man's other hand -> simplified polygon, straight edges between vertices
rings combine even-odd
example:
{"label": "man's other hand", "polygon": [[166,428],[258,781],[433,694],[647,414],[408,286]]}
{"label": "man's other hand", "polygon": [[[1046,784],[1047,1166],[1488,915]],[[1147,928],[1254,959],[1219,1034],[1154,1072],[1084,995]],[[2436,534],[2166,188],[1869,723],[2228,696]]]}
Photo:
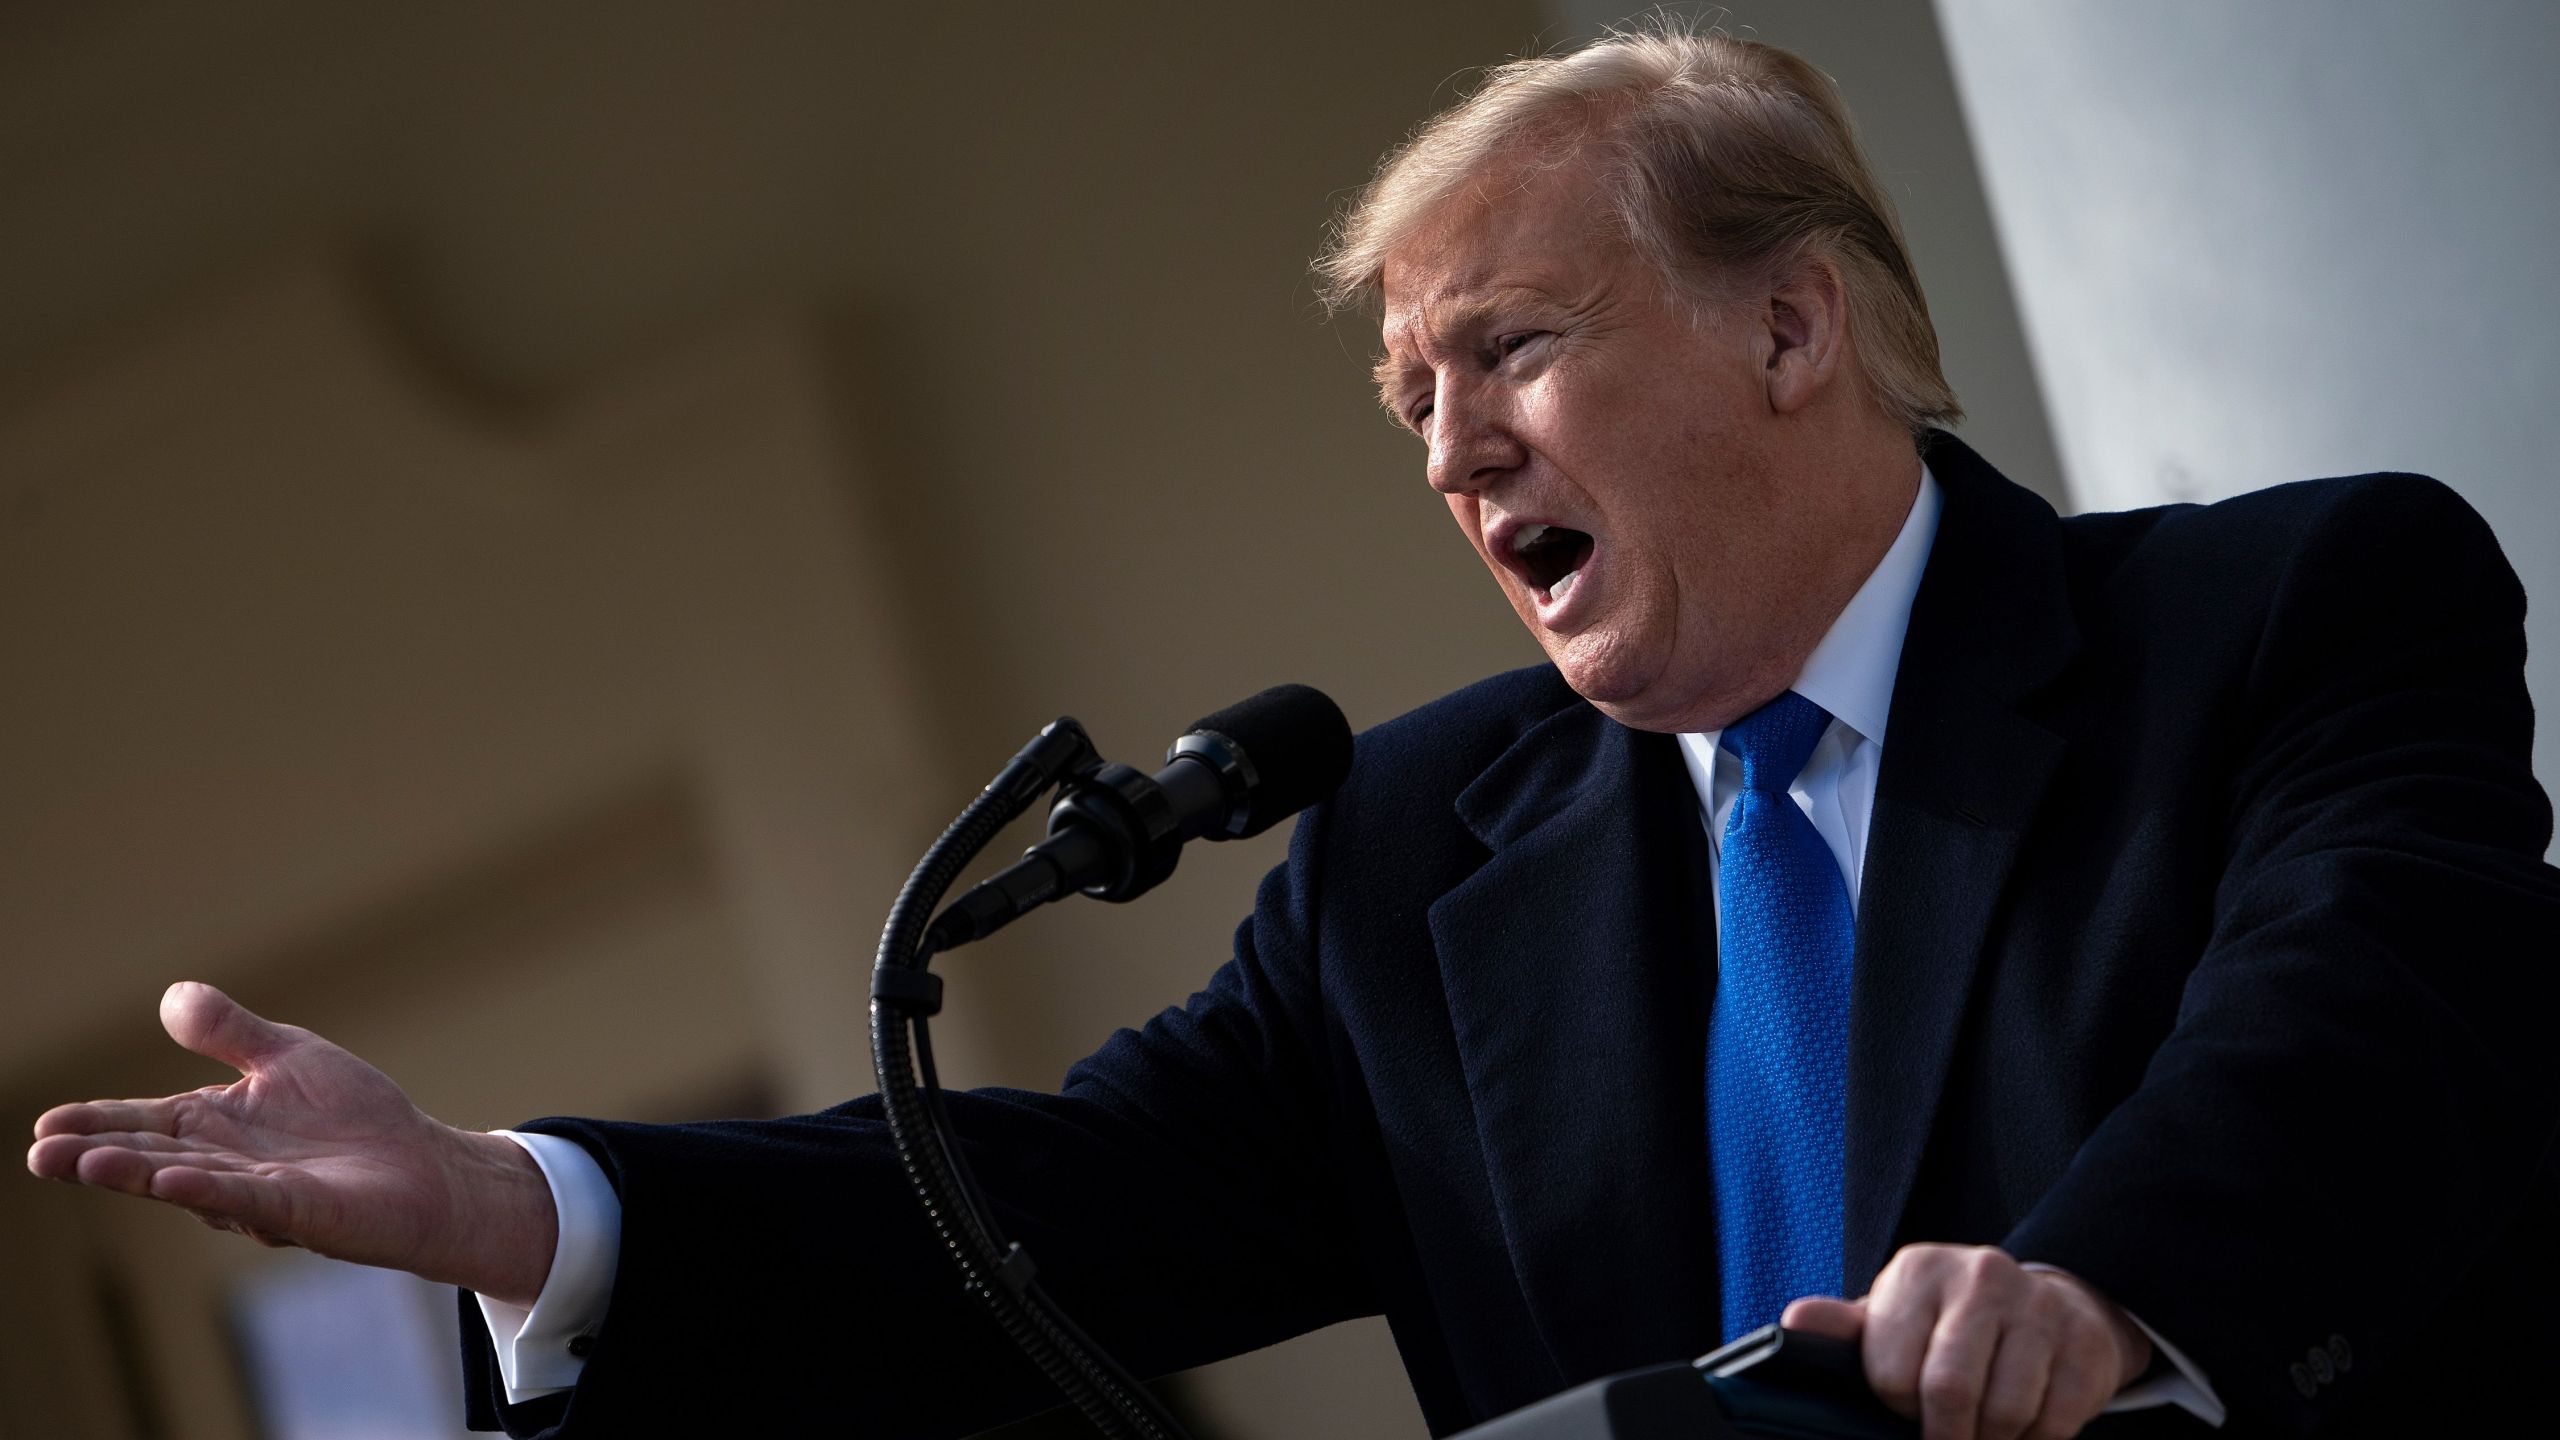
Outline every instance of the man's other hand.
{"label": "man's other hand", "polygon": [[2077,1434],[2121,1388],[2150,1366],[2153,1346],[2124,1313],[2086,1283],[2059,1271],[2029,1270],[1997,1247],[1916,1244],[1902,1248],[1878,1276],[1870,1293],[1856,1301],[1810,1297],[1791,1302],[1780,1319],[1784,1327],[1860,1341],[1869,1384],[1889,1407],[1921,1421],[1926,1440],[2058,1440]]}
{"label": "man's other hand", "polygon": [[27,1166],[36,1175],[152,1198],[189,1210],[207,1224],[277,1246],[295,1245],[339,1259],[410,1271],[432,1281],[462,1285],[515,1305],[530,1306],[543,1288],[556,1243],[556,1220],[548,1184],[529,1154],[505,1137],[459,1130],[424,1115],[384,1073],[308,1030],[267,1022],[208,985],[181,981],[162,997],[160,1021],[179,1045],[241,1071],[238,1081],[159,1099],[90,1102],[56,1107],[37,1118]]}

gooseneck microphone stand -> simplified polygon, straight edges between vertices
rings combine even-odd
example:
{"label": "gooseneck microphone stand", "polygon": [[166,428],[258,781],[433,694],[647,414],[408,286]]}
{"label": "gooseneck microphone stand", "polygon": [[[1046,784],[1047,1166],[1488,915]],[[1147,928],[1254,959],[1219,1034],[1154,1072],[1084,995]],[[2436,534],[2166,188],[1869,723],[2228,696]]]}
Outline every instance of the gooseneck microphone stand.
{"label": "gooseneck microphone stand", "polygon": [[940,836],[909,876],[891,910],[879,945],[870,991],[870,1036],[878,1080],[897,1154],[934,1230],[958,1268],[964,1287],[987,1306],[1000,1327],[1097,1430],[1114,1440],[1189,1440],[1188,1435],[1151,1394],[1076,1326],[1038,1284],[1029,1253],[1005,1238],[953,1135],[934,1066],[927,1019],[940,1009],[942,984],[928,969],[936,953],[976,937],[973,924],[929,923],[950,886],[992,838],[1053,786],[1076,784],[1098,772],[1102,764],[1083,728],[1069,717],[1049,725],[986,786]]}
{"label": "gooseneck microphone stand", "polygon": [[[1168,876],[1186,839],[1246,838],[1330,793],[1350,767],[1351,737],[1338,709],[1316,691],[1284,685],[1204,719],[1181,738],[1156,777],[1103,762],[1078,722],[1061,717],[1016,755],[937,839],[903,885],[883,930],[869,992],[872,1052],[895,1148],[919,1202],[963,1281],[1014,1344],[1101,1434],[1114,1440],[1191,1440],[1154,1397],[1069,1319],[1037,1283],[1031,1256],[1004,1235],[952,1132],[935,1069],[927,1020],[940,1010],[943,984],[928,968],[936,955],[982,937],[1036,907],[1078,893],[1109,901],[1132,899]],[[1468,1431],[1461,1440],[1734,1440],[1738,1437],[1850,1440],[1912,1440],[1917,1428],[1884,1408],[1867,1387],[1857,1345],[1768,1327],[1699,1360],[1640,1368],[1588,1383]],[[995,835],[1053,787],[1060,790],[1049,839],[936,914],[952,884]]]}

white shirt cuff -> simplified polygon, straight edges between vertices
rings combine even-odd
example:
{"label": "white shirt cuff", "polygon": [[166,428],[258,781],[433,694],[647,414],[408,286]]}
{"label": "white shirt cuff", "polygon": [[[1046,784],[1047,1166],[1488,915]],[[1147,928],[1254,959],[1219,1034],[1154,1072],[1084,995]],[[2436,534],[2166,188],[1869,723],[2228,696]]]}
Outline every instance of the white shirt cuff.
{"label": "white shirt cuff", "polygon": [[[2158,1355],[2169,1362],[2170,1370],[2127,1385],[2100,1412],[2109,1414],[2176,1404],[2211,1427],[2222,1428],[2227,1418],[2227,1410],[2199,1368],[2140,1317],[2118,1308],[2149,1339]],[[2025,1262],[2021,1269],[2069,1274],[2059,1267],[2037,1262]]]}
{"label": "white shirt cuff", "polygon": [[607,1312],[617,1267],[621,1218],[619,1200],[598,1163],[577,1143],[557,1136],[492,1131],[515,1142],[531,1155],[549,1184],[557,1218],[557,1244],[544,1285],[530,1310],[478,1295],[510,1405],[573,1388],[582,1372],[586,1353]]}

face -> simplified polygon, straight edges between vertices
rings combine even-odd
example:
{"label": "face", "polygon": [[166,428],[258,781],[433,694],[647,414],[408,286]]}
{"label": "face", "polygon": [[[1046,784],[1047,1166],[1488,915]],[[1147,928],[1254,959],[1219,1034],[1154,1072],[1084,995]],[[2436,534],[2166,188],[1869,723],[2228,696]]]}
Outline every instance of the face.
{"label": "face", "polygon": [[1808,627],[1788,582],[1812,563],[1823,498],[1772,462],[1785,437],[1771,387],[1783,341],[1744,310],[1705,323],[1605,224],[1594,185],[1571,167],[1554,167],[1519,185],[1487,185],[1400,246],[1385,264],[1381,400],[1428,445],[1427,476],[1525,624],[1576,691],[1617,720],[1651,730],[1711,729],[1727,723],[1785,687],[1828,618]]}

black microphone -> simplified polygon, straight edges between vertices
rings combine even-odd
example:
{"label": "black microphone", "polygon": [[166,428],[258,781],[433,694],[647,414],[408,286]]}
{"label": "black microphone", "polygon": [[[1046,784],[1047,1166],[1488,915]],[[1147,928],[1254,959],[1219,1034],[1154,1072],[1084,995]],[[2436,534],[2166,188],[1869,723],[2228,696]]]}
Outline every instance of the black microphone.
{"label": "black microphone", "polygon": [[1164,767],[1151,776],[1121,764],[1096,764],[1070,776],[1049,817],[1048,835],[1015,864],[971,889],[933,921],[926,942],[941,951],[981,938],[1038,906],[1077,893],[1122,903],[1150,890],[1173,872],[1183,843],[1200,837],[1215,841],[1250,837],[1330,794],[1348,773],[1353,749],[1349,725],[1334,702],[1312,687],[1283,684],[1196,721],[1169,749]]}

